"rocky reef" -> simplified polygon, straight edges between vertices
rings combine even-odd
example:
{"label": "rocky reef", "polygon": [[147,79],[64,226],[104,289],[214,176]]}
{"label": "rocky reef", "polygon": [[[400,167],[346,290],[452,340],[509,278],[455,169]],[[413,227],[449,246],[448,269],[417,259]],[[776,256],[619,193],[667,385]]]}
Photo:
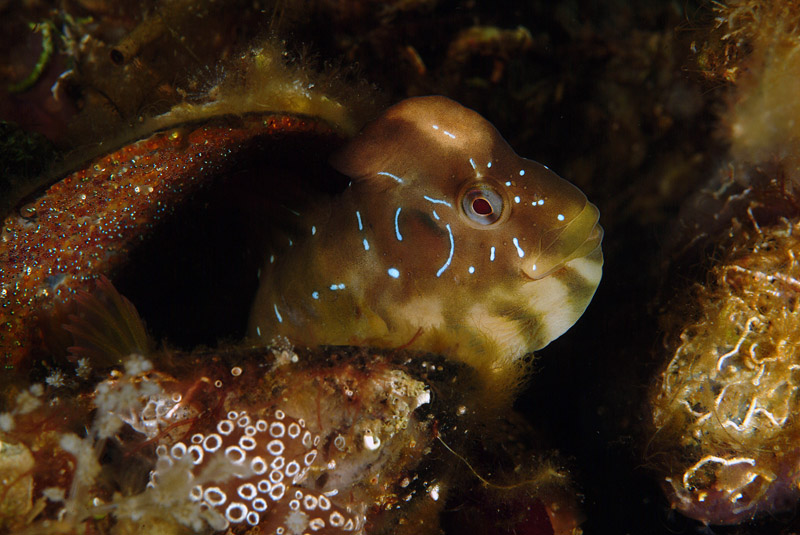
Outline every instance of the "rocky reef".
{"label": "rocky reef", "polygon": [[[787,534],[797,532],[796,408],[797,176],[797,2],[699,2],[529,2],[500,6],[466,1],[152,2],[133,4],[79,0],[69,2],[0,2],[0,117],[15,122],[1,148],[0,210],[6,218],[2,236],[0,346],[3,356],[0,469],[9,483],[0,497],[1,530],[14,533],[187,533],[225,526],[236,532],[256,532],[255,520],[272,529],[338,532],[347,525],[363,532],[462,533],[466,524],[477,533],[658,533]],[[297,230],[294,213],[325,204],[346,189],[349,178],[329,171],[328,158],[368,121],[403,98],[442,94],[485,116],[520,154],[543,163],[583,191],[602,213],[604,278],[585,314],[568,333],[521,363],[529,373],[519,399],[507,391],[502,411],[492,410],[473,368],[430,351],[413,351],[413,333],[391,347],[350,346],[315,348],[242,344],[266,244],[257,236]],[[108,330],[107,298],[99,309],[87,310],[85,295],[97,295],[100,274],[108,277],[148,324],[137,329]],[[245,450],[269,437],[285,461]],[[120,335],[108,349],[87,325]],[[269,435],[278,422],[300,434],[290,440]]]}
{"label": "rocky reef", "polygon": [[[795,99],[788,97],[799,87],[796,26],[800,12],[796,3],[733,2],[718,7],[720,40],[708,42],[705,57],[721,59],[720,47],[725,46],[725,60],[716,66],[718,76],[726,76],[733,84],[722,116],[724,133],[730,142],[729,153],[712,180],[685,203],[664,268],[697,280],[677,297],[666,301],[661,317],[669,361],[652,390],[651,408],[652,428],[646,454],[659,469],[659,474],[673,508],[707,524],[737,524],[765,513],[779,513],[796,508],[798,475],[796,414],[798,409],[797,380],[798,275],[795,257],[798,253],[797,155],[799,147],[795,124],[799,117]],[[679,288],[676,276],[667,284]]]}

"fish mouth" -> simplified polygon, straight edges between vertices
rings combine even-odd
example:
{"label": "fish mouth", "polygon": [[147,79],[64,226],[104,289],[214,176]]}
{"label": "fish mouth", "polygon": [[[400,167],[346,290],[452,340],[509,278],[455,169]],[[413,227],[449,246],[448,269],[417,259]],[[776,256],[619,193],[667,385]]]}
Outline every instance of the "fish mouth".
{"label": "fish mouth", "polygon": [[604,232],[602,227],[599,223],[599,211],[596,206],[591,203],[587,202],[583,210],[566,226],[555,231],[543,240],[543,249],[537,258],[523,269],[526,276],[533,280],[543,279],[572,260],[589,256],[601,247]]}

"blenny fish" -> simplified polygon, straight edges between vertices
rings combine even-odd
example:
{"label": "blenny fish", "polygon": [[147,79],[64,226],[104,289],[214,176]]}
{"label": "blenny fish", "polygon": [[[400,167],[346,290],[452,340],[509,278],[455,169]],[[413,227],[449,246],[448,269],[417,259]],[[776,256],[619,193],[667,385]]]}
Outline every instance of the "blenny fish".
{"label": "blenny fish", "polygon": [[580,190],[539,163],[519,157],[489,122],[477,113],[443,96],[411,98],[390,107],[331,158],[333,167],[352,179],[345,192],[303,214],[305,236],[288,237],[284,246],[269,252],[260,273],[260,286],[250,315],[249,334],[266,342],[279,334],[300,345],[369,345],[377,347],[406,347],[447,355],[475,367],[496,388],[513,390],[524,374],[523,357],[563,334],[583,313],[600,282],[603,262],[598,210]]}

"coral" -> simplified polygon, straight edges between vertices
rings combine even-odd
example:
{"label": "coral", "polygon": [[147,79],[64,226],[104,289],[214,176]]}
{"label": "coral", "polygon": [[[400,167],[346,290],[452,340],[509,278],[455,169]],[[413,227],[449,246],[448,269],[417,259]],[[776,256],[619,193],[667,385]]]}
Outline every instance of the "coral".
{"label": "coral", "polygon": [[0,520],[0,527],[7,527],[9,519],[24,517],[30,513],[33,508],[33,478],[34,458],[28,447],[19,443],[4,442],[0,442],[0,482]]}
{"label": "coral", "polygon": [[[718,75],[733,81],[721,119],[730,147],[725,165],[684,205],[674,247],[670,249],[665,268],[673,273],[670,283],[688,275],[696,279],[691,291],[662,302],[667,363],[652,390],[649,437],[646,454],[656,468],[671,505],[683,513],[707,524],[737,524],[761,514],[791,509],[798,500],[798,428],[793,416],[798,412],[800,311],[798,304],[800,269],[795,260],[800,251],[800,206],[797,201],[800,108],[797,103],[800,43],[797,36],[800,8],[797,2],[734,1],[716,6],[721,35],[714,36],[734,49],[724,63],[713,63]],[[710,44],[707,59],[714,55]]]}
{"label": "coral", "polygon": [[[252,417],[244,411],[230,411],[209,434],[195,433],[187,443],[177,441],[168,446],[162,443],[156,450],[156,468],[151,472],[149,485],[157,491],[161,480],[169,479],[172,471],[179,471],[190,482],[189,499],[218,512],[222,518],[214,518],[214,529],[219,530],[227,529],[230,524],[247,524],[271,533],[300,533],[310,529],[324,533],[351,532],[360,529],[360,518],[332,505],[330,497],[338,494],[337,488],[324,493],[301,486],[317,458],[320,435],[313,436],[302,419],[295,421],[278,408],[265,419]],[[181,461],[188,458],[192,465]]]}
{"label": "coral", "polygon": [[[284,345],[271,348],[229,348],[222,352],[139,356],[135,354],[123,359],[121,368],[62,386],[48,385],[22,391],[6,417],[15,422],[1,431],[0,470],[9,475],[0,513],[0,531],[34,535],[82,531],[133,535],[207,532],[300,534],[305,533],[438,533],[440,518],[449,500],[471,496],[470,486],[486,483],[485,504],[512,500],[525,510],[545,511],[545,517],[514,514],[505,524],[552,525],[558,535],[574,532],[579,519],[567,476],[553,461],[532,459],[522,421],[495,428],[477,423],[487,414],[475,395],[480,383],[471,369],[435,356],[402,351],[390,354],[355,348],[296,352]],[[501,485],[487,482],[455,448],[505,469]],[[476,507],[467,503],[458,510],[475,515]],[[47,404],[28,402],[46,395],[53,400]],[[457,463],[442,462],[443,455]]]}
{"label": "coral", "polygon": [[670,456],[668,462],[663,461],[665,487],[673,504],[682,512],[709,524],[734,523],[763,511],[781,510],[797,499],[798,474],[795,468],[800,454],[796,443],[800,429],[792,415],[798,411],[800,355],[796,350],[800,343],[800,267],[794,258],[800,253],[800,225],[787,223],[774,227],[736,228],[736,238],[709,273],[709,283],[696,286],[692,294],[693,319],[682,326],[678,343],[653,399],[653,423],[657,430],[648,449]]}

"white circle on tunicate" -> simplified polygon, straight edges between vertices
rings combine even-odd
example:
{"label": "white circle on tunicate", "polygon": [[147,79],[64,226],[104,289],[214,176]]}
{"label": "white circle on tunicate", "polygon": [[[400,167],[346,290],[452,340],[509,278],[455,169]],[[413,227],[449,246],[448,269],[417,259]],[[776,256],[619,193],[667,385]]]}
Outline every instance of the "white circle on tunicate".
{"label": "white circle on tunicate", "polygon": [[255,486],[251,483],[246,483],[241,485],[237,488],[237,492],[240,497],[248,501],[253,499],[257,495],[257,491]]}
{"label": "white circle on tunicate", "polygon": [[235,420],[239,417],[239,413],[238,413],[235,411],[229,411],[227,414],[227,418],[230,420]]}
{"label": "white circle on tunicate", "polygon": [[187,452],[192,460],[193,465],[198,465],[203,461],[204,455],[203,449],[199,445],[195,444],[188,448]]}
{"label": "white circle on tunicate", "polygon": [[303,500],[303,507],[307,510],[312,511],[316,508],[318,503],[318,499],[311,495],[306,495]]}
{"label": "white circle on tunicate", "polygon": [[191,438],[191,442],[194,444],[199,444],[203,442],[204,437],[205,436],[199,433],[195,433]]}
{"label": "white circle on tunicate", "polygon": [[217,425],[217,431],[221,434],[226,436],[230,434],[234,429],[234,425],[232,421],[228,420],[221,420]]}
{"label": "white circle on tunicate", "polygon": [[256,429],[260,432],[264,432],[268,429],[268,425],[266,421],[262,419],[258,419],[255,425]]}
{"label": "white circle on tunicate", "polygon": [[228,446],[225,450],[225,455],[228,460],[234,464],[242,464],[247,456],[242,449],[237,446]]}
{"label": "white circle on tunicate", "polygon": [[285,487],[282,483],[278,483],[272,487],[269,493],[269,497],[274,501],[278,501],[282,499],[284,495],[285,491]]}
{"label": "white circle on tunicate", "polygon": [[269,478],[273,483],[279,483],[283,480],[284,476],[285,475],[281,472],[277,470],[270,471]]}
{"label": "white circle on tunicate", "polygon": [[277,420],[283,420],[285,416],[285,413],[281,410],[279,409],[275,411],[274,415]]}
{"label": "white circle on tunicate", "polygon": [[279,438],[283,437],[285,433],[285,427],[282,423],[278,422],[273,422],[269,427],[269,432],[272,437]]}
{"label": "white circle on tunicate", "polygon": [[288,427],[288,435],[293,439],[298,437],[301,431],[301,430],[300,426],[296,423],[292,422]]}
{"label": "white circle on tunicate", "polygon": [[200,500],[203,496],[203,490],[201,486],[200,485],[196,485],[192,487],[192,488],[189,495],[191,501],[195,502]]}
{"label": "white circle on tunicate", "polygon": [[317,450],[313,450],[305,454],[304,459],[304,463],[306,466],[310,466],[314,461],[317,455]]}
{"label": "white circle on tunicate", "polygon": [[274,470],[280,470],[284,467],[285,463],[285,458],[282,456],[278,456],[280,457],[276,457],[270,464],[270,467]]}
{"label": "white circle on tunicate", "polygon": [[247,515],[248,511],[247,507],[243,504],[236,502],[229,504],[225,511],[225,518],[233,523],[239,523],[244,521]]}
{"label": "white circle on tunicate", "polygon": [[329,499],[325,496],[320,496],[318,500],[318,504],[320,508],[321,509],[326,511],[330,509],[331,505],[331,503]]}
{"label": "white circle on tunicate", "polygon": [[305,432],[302,439],[302,443],[306,448],[310,448],[312,444],[312,437],[310,432],[309,431],[305,431]]}
{"label": "white circle on tunicate", "polygon": [[286,467],[285,472],[287,476],[292,477],[298,473],[300,469],[300,465],[296,461],[292,461],[288,463]]}
{"label": "white circle on tunicate", "polygon": [[267,465],[264,459],[259,456],[255,456],[251,462],[250,467],[254,474],[259,475],[265,473],[267,469]]}
{"label": "white circle on tunicate", "polygon": [[218,487],[209,487],[203,492],[204,501],[208,503],[211,507],[221,505],[226,502],[227,498],[226,494]]}
{"label": "white circle on tunicate", "polygon": [[290,510],[294,511],[298,511],[300,507],[300,503],[299,500],[294,499],[289,502],[289,506]]}
{"label": "white circle on tunicate", "polygon": [[309,528],[313,531],[317,531],[324,528],[325,526],[325,521],[320,518],[315,518],[309,521]]}
{"label": "white circle on tunicate", "polygon": [[270,491],[272,487],[272,485],[267,479],[263,479],[258,482],[257,487],[258,491],[262,493],[266,493]]}
{"label": "white circle on tunicate", "polygon": [[343,515],[337,511],[335,511],[330,514],[329,519],[330,524],[334,527],[340,527],[344,525],[345,519]]}
{"label": "white circle on tunicate", "polygon": [[305,428],[306,423],[305,420],[301,418],[301,419],[298,420],[298,424],[303,428]]}
{"label": "white circle on tunicate", "polygon": [[249,436],[244,436],[239,439],[239,445],[243,450],[248,451],[255,449],[256,445],[256,440]]}
{"label": "white circle on tunicate", "polygon": [[251,421],[248,415],[242,415],[237,421],[237,423],[238,427],[242,428],[246,427],[251,424],[250,423]]}
{"label": "white circle on tunicate", "polygon": [[268,443],[266,448],[269,453],[274,456],[278,456],[282,454],[285,449],[284,443],[281,440],[275,439]]}
{"label": "white circle on tunicate", "polygon": [[258,513],[250,511],[247,515],[246,519],[248,524],[252,526],[255,526],[259,524],[260,520],[260,516]]}
{"label": "white circle on tunicate", "polygon": [[256,427],[252,425],[247,425],[244,430],[244,434],[247,436],[254,436],[257,432]]}
{"label": "white circle on tunicate", "polygon": [[301,500],[303,497],[303,492],[299,489],[295,491],[294,495],[295,499]]}
{"label": "white circle on tunicate", "polygon": [[221,447],[222,443],[222,439],[218,434],[214,433],[206,437],[203,442],[203,449],[208,452],[212,453],[216,451]]}
{"label": "white circle on tunicate", "polygon": [[253,500],[251,505],[254,510],[257,511],[262,512],[266,510],[267,508],[267,503],[264,499],[259,497]]}
{"label": "white circle on tunicate", "polygon": [[314,446],[318,446],[320,442],[320,436],[318,435],[314,437],[313,444]]}
{"label": "white circle on tunicate", "polygon": [[168,452],[167,446],[162,444],[163,445],[159,445],[156,449],[156,455],[159,457],[166,457]]}
{"label": "white circle on tunicate", "polygon": [[175,459],[178,460],[185,456],[187,450],[186,445],[181,442],[176,442],[172,447],[170,451],[171,456]]}
{"label": "white circle on tunicate", "polygon": [[237,377],[241,375],[242,373],[242,368],[238,366],[236,366],[232,368],[231,371],[232,376]]}

